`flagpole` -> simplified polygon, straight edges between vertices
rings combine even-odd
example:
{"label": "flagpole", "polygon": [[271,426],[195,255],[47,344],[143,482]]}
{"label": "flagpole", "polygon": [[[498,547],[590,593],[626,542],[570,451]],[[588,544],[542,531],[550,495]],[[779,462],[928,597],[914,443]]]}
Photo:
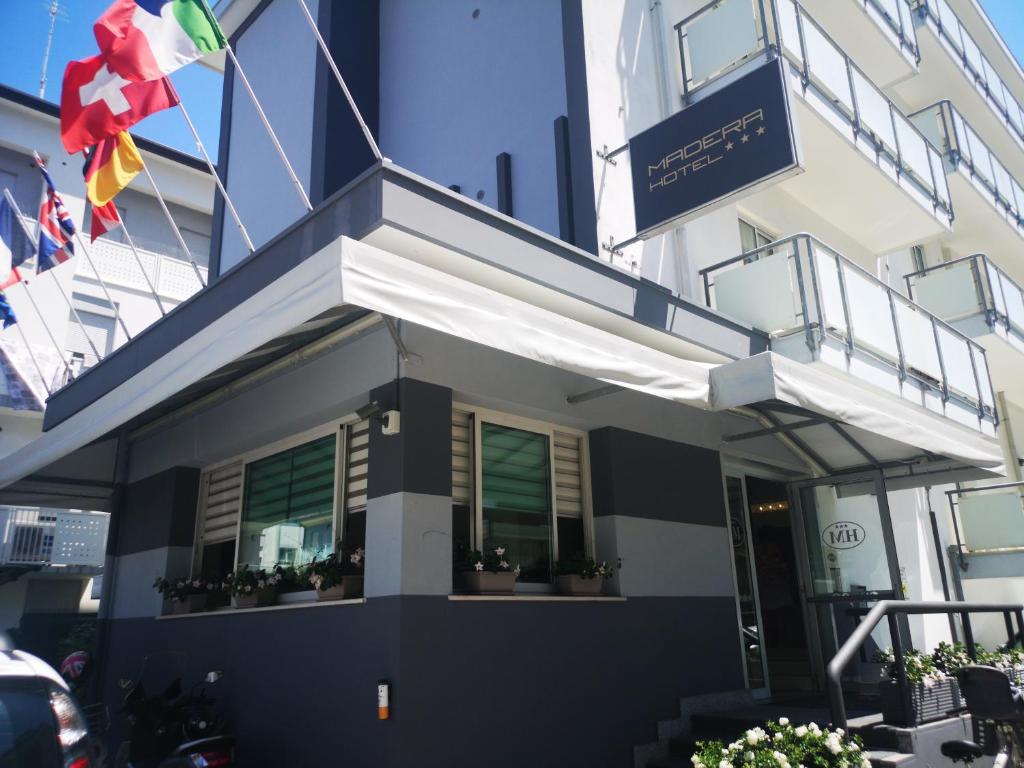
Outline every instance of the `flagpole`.
{"label": "flagpole", "polygon": [[52,391],[47,383],[46,378],[37,360],[33,350],[23,330],[16,319],[14,324],[18,331],[21,337],[48,396],[52,394]]}
{"label": "flagpole", "polygon": [[[198,148],[203,156],[210,172],[250,252],[255,252],[255,247],[247,231],[240,218],[238,213],[227,192],[217,171],[212,162],[202,141],[183,104],[179,99],[178,106],[186,121]],[[155,183],[150,174],[150,180],[156,190]],[[146,168],[147,176],[150,173]],[[170,216],[169,210],[166,215]]]}
{"label": "flagpole", "polygon": [[163,303],[146,271],[140,256],[122,218],[121,223],[121,227],[129,246],[142,273],[146,283],[157,304],[162,317],[167,315]]}
{"label": "flagpole", "polygon": [[[82,321],[77,311],[61,285],[56,275],[52,273],[53,267],[44,271],[50,272],[59,291],[64,299],[87,341],[97,359],[101,360],[102,358],[91,338],[88,334]],[[8,190],[5,189],[5,196],[15,213],[27,237],[32,237],[22,219],[20,209]],[[37,260],[37,275],[38,271],[40,254],[37,252],[36,256]]]}
{"label": "flagpole", "polygon": [[[99,271],[95,265],[80,233],[76,230],[74,235],[92,272],[94,273],[107,301],[110,305],[128,341],[132,339],[131,335],[124,320],[119,311],[118,304],[115,303]],[[143,268],[143,274],[145,276],[145,271]],[[140,261],[140,268],[142,268]]]}
{"label": "flagpole", "polygon": [[289,161],[258,100],[234,52],[230,43],[225,46],[226,52],[239,76],[264,126],[292,181],[295,186],[300,198],[306,207],[308,211],[312,211],[313,207],[307,194],[293,167]]}
{"label": "flagpole", "polygon": [[380,161],[383,157],[378,145],[355,102],[334,59],[327,46],[304,0],[297,0],[309,26],[316,38],[317,42],[346,98],[353,113],[376,159]]}
{"label": "flagpole", "polygon": [[24,292],[42,323],[43,327],[54,346],[68,375],[69,381],[76,378],[69,364],[65,358],[63,349],[57,342],[50,329],[44,316],[35,301],[29,289],[29,284],[27,280],[23,281]]}
{"label": "flagpole", "polygon": [[156,184],[155,180],[150,171],[147,164],[143,163],[143,169],[159,203],[186,257],[193,268],[202,288],[206,288],[206,281],[204,281],[198,266],[195,262],[189,249],[159,189]]}

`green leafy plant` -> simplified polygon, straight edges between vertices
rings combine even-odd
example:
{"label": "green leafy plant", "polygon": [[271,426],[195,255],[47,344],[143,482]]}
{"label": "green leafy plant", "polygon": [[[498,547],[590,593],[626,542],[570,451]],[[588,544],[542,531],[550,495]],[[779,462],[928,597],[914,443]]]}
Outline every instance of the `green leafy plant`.
{"label": "green leafy plant", "polygon": [[249,595],[266,589],[276,589],[282,580],[281,576],[276,572],[269,574],[264,570],[250,570],[247,563],[235,571],[227,575],[223,581],[224,587],[232,596]]}
{"label": "green leafy plant", "polygon": [[365,551],[362,547],[352,548],[341,547],[340,551],[331,554],[322,559],[311,562],[305,571],[308,580],[317,590],[326,590],[339,585],[345,576],[357,576],[362,575],[365,562]]}
{"label": "green leafy plant", "polygon": [[[923,653],[915,649],[906,649],[903,653],[903,657],[907,680],[912,683],[922,683],[928,686],[948,677],[947,673],[936,667],[931,655]],[[888,649],[875,651],[872,661],[883,664],[882,676],[896,681],[898,676],[893,649]]]}
{"label": "green leafy plant", "polygon": [[615,570],[603,561],[599,563],[589,558],[574,558],[555,562],[555,570],[557,575],[577,575],[584,579],[601,578],[611,579]]}
{"label": "green leafy plant", "polygon": [[168,579],[163,577],[157,577],[153,584],[153,588],[157,590],[165,599],[180,602],[191,596],[207,594],[222,589],[221,583],[198,578],[191,579],[185,578]]}
{"label": "green leafy plant", "polygon": [[768,722],[764,726],[749,729],[735,741],[727,745],[720,741],[698,742],[696,751],[691,758],[694,768],[872,768],[859,737],[849,735],[841,729],[830,730],[821,728],[813,722],[806,725],[793,726],[787,717]]}
{"label": "green leafy plant", "polygon": [[932,661],[936,669],[951,677],[955,677],[962,668],[974,663],[964,645],[959,642],[952,644],[943,641],[938,644],[931,654]]}
{"label": "green leafy plant", "polygon": [[514,572],[518,576],[520,569],[518,564],[514,569],[506,558],[507,548],[499,546],[483,551],[477,550],[468,550],[463,567],[466,571],[471,571],[497,573]]}

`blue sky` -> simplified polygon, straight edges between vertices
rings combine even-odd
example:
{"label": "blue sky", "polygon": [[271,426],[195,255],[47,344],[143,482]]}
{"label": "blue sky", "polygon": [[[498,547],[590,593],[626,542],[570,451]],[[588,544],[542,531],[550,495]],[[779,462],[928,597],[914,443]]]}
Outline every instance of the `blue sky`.
{"label": "blue sky", "polygon": [[[38,93],[44,47],[49,23],[48,0],[1,0],[0,20],[5,30],[16,30],[17,34],[7,34],[0,49],[0,82],[34,94]],[[58,103],[63,70],[68,60],[85,58],[97,53],[91,25],[111,0],[62,0],[60,17],[57,22],[47,75],[46,98]],[[172,78],[209,151],[215,158],[219,132],[221,81],[220,75],[199,65],[191,65],[174,74]],[[1024,0],[981,0],[982,4],[1019,60],[1024,60]],[[178,110],[170,110],[148,117],[135,129],[138,134],[194,154],[195,146]]]}
{"label": "blue sky", "polygon": [[[38,95],[46,37],[49,27],[49,0],[0,0],[0,28],[5,32],[0,50],[0,83]],[[69,60],[86,58],[98,53],[92,30],[93,23],[110,4],[110,0],[61,0],[47,72],[46,99],[59,103],[63,71]],[[173,74],[172,79],[210,154],[215,159],[218,145],[222,78],[220,74],[194,63]],[[132,132],[196,155],[195,145],[179,110],[168,110],[151,116],[140,122]]]}

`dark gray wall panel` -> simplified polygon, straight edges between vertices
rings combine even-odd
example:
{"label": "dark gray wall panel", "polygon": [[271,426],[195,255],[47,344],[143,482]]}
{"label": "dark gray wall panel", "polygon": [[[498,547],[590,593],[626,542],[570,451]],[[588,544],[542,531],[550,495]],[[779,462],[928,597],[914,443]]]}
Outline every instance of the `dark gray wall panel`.
{"label": "dark gray wall panel", "polygon": [[613,427],[607,427],[590,432],[590,445],[594,516],[620,515],[685,523],[725,526],[726,516],[721,477],[720,455],[717,451]]}
{"label": "dark gray wall panel", "polygon": [[192,546],[199,491],[199,469],[185,467],[175,467],[126,486],[124,507],[116,512],[121,518],[118,530],[117,554],[122,555],[169,546]]}

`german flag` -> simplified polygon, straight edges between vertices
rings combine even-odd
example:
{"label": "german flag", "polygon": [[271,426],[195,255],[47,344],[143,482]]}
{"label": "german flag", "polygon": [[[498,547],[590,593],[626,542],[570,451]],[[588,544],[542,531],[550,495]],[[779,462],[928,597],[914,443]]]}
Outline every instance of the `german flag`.
{"label": "german flag", "polygon": [[88,153],[84,172],[88,199],[95,206],[103,206],[110,202],[143,168],[143,161],[130,135],[126,130],[99,141]]}

